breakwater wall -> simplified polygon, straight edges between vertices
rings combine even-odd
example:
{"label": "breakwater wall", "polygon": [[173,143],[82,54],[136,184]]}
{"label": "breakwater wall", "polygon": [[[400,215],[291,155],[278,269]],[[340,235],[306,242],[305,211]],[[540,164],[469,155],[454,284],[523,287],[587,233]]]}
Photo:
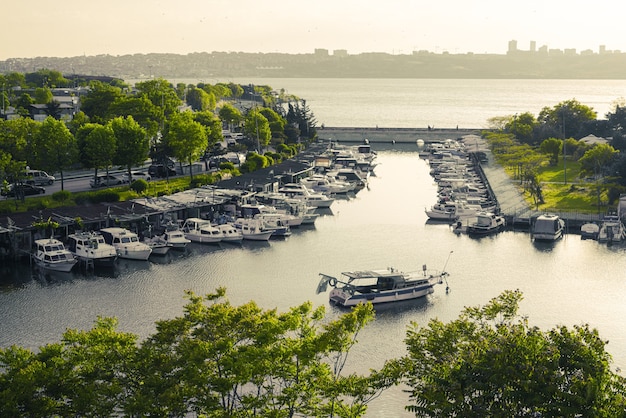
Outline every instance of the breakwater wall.
{"label": "breakwater wall", "polygon": [[361,143],[366,139],[371,143],[388,143],[392,142],[401,143],[414,143],[419,139],[430,142],[442,141],[446,139],[457,139],[467,135],[480,135],[480,130],[477,129],[445,128],[381,128],[375,127],[371,128],[361,127],[326,127],[317,129],[318,137],[323,140],[331,140],[341,142]]}

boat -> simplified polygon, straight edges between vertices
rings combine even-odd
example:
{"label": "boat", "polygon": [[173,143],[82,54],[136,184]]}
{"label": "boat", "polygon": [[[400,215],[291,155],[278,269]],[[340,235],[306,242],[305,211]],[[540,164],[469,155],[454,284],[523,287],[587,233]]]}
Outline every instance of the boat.
{"label": "boat", "polygon": [[162,236],[156,235],[152,237],[145,238],[143,242],[149,246],[152,250],[152,255],[166,255],[172,247]]}
{"label": "boat", "polygon": [[214,226],[221,231],[222,237],[222,242],[229,243],[235,243],[233,244],[241,243],[243,239],[243,234],[241,230],[237,228],[234,224],[230,222],[225,223],[221,223]]}
{"label": "boat", "polygon": [[626,237],[626,231],[623,224],[620,219],[617,215],[608,215],[604,216],[598,232],[597,238],[598,242],[605,243],[615,243],[623,241]]}
{"label": "boat", "polygon": [[114,265],[118,257],[116,248],[111,245],[107,244],[102,234],[96,231],[85,231],[68,235],[68,250],[73,253],[75,257],[87,264],[91,264],[95,267],[110,267]]}
{"label": "boat", "polygon": [[222,241],[222,232],[208,220],[197,218],[187,218],[181,228],[186,238],[193,242],[202,243],[212,243],[216,244]]}
{"label": "boat", "polygon": [[532,227],[531,235],[534,240],[539,241],[557,241],[563,236],[565,225],[564,221],[556,214],[542,214],[537,217]]}
{"label": "boat", "polygon": [[137,234],[121,227],[109,227],[100,230],[106,242],[114,247],[117,251],[118,257],[128,259],[143,260],[147,260],[152,252],[152,248],[148,245],[140,241]]}
{"label": "boat", "polygon": [[487,235],[498,232],[504,228],[506,224],[505,218],[492,212],[479,212],[474,220],[467,225],[467,233],[471,235]]}
{"label": "boat", "polygon": [[355,184],[345,181],[339,180],[332,176],[328,176],[323,174],[312,174],[314,175],[300,179],[300,183],[305,185],[308,189],[318,193],[329,194],[343,194],[354,191],[356,188]]}
{"label": "boat", "polygon": [[79,260],[66,248],[62,242],[54,238],[50,237],[50,238],[35,240],[35,251],[32,256],[36,265],[41,268],[47,269],[52,271],[69,272]]}
{"label": "boat", "polygon": [[586,223],[582,225],[580,229],[581,239],[591,239],[596,240],[598,237],[598,235],[600,227],[598,224],[594,223],[590,222],[592,223]]}
{"label": "boat", "polygon": [[278,191],[290,197],[301,199],[311,206],[318,208],[329,208],[335,200],[321,193],[312,193],[305,185],[297,183],[285,183]]}
{"label": "boat", "polygon": [[456,213],[456,205],[444,203],[440,202],[435,204],[429,209],[425,209],[425,212],[429,219],[435,221],[445,221],[450,222],[454,221],[459,217]]}
{"label": "boat", "polygon": [[317,288],[318,294],[326,291],[329,285],[332,289],[329,294],[329,301],[337,306],[350,307],[369,302],[375,304],[405,301],[422,297],[434,292],[434,286],[447,281],[448,272],[442,271],[429,271],[424,264],[422,271],[408,272],[403,272],[393,268],[342,272],[340,279],[320,272],[321,279]]}
{"label": "boat", "polygon": [[265,227],[263,223],[260,219],[250,218],[239,218],[235,220],[234,225],[237,228],[241,230],[244,240],[259,241],[268,241],[272,235],[273,231]]}
{"label": "boat", "polygon": [[177,228],[173,229],[166,229],[162,235],[160,236],[164,241],[168,243],[171,248],[177,250],[184,250],[191,240],[187,239],[182,231]]}
{"label": "boat", "polygon": [[291,229],[288,223],[284,220],[282,215],[277,213],[259,213],[253,217],[262,221],[265,228],[271,230],[272,230],[272,237],[286,237],[291,235]]}

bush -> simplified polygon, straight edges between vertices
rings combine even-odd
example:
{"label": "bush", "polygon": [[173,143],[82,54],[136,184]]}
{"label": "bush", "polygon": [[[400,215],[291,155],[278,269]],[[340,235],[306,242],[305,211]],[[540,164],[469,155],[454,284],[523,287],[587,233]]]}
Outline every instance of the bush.
{"label": "bush", "polygon": [[130,188],[132,190],[139,194],[141,194],[147,190],[148,188],[148,184],[146,180],[142,179],[137,179],[131,183]]}
{"label": "bush", "polygon": [[114,190],[104,190],[92,194],[92,203],[111,202],[116,202],[120,201],[120,196],[118,192]]}
{"label": "bush", "polygon": [[57,202],[64,202],[70,200],[71,196],[71,192],[70,192],[66,190],[62,190],[52,194],[52,199]]}

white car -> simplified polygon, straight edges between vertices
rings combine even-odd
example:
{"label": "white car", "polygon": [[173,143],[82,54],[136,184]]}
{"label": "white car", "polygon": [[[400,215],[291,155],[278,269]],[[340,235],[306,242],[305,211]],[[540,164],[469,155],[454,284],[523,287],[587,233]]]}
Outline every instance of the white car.
{"label": "white car", "polygon": [[149,173],[141,171],[131,171],[131,177],[129,181],[128,173],[123,174],[122,179],[123,177],[124,182],[129,183],[130,183],[135,180],[139,179],[143,179],[147,181],[151,181],[151,176]]}
{"label": "white car", "polygon": [[102,187],[106,187],[118,185],[125,183],[124,179],[120,176],[110,175],[103,175],[96,178],[97,179],[91,178],[90,182],[90,186],[93,188]]}

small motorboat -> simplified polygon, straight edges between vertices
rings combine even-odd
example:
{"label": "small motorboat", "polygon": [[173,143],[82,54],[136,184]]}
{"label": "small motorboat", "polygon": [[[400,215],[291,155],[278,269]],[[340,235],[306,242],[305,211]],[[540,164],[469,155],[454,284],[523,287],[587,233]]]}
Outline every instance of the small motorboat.
{"label": "small motorboat", "polygon": [[562,237],[565,229],[565,223],[557,214],[543,214],[538,216],[532,227],[531,235],[534,240],[539,241],[557,241]]}
{"label": "small motorboat", "polygon": [[96,231],[91,231],[87,232],[79,232],[68,235],[68,249],[81,261],[87,264],[91,264],[95,267],[112,267],[115,263],[118,257],[116,249],[112,245],[107,244],[102,234]]}
{"label": "small motorboat", "polygon": [[594,223],[586,223],[582,225],[580,229],[581,239],[591,239],[596,240],[598,237],[598,235],[600,227],[598,224]]}
{"label": "small motorboat", "polygon": [[620,219],[617,215],[608,215],[604,216],[598,232],[597,238],[598,242],[605,243],[615,243],[620,242],[626,239],[626,231],[624,226]]}
{"label": "small motorboat", "polygon": [[340,306],[349,307],[368,302],[374,304],[404,301],[422,297],[434,292],[434,286],[446,282],[449,274],[445,270],[445,265],[443,271],[430,271],[425,264],[421,271],[409,272],[403,272],[393,268],[373,270],[349,271],[341,273],[341,278],[320,273],[321,279],[318,285],[316,293],[325,292],[329,285],[332,289],[329,295],[330,302]]}
{"label": "small motorboat", "polygon": [[186,238],[194,242],[200,243],[217,244],[222,241],[222,232],[208,220],[197,218],[187,218],[185,221],[181,229],[184,233]]}
{"label": "small motorboat", "polygon": [[487,235],[501,231],[505,227],[506,223],[504,216],[498,215],[492,212],[479,212],[474,220],[467,225],[467,233],[471,235]]}
{"label": "small motorboat", "polygon": [[56,239],[51,237],[51,238],[35,240],[35,251],[33,255],[34,262],[39,267],[54,271],[65,272],[69,272],[78,261],[72,252],[66,249],[63,243]]}
{"label": "small motorboat", "polygon": [[116,248],[119,258],[142,260],[147,260],[152,252],[152,248],[148,245],[140,241],[137,234],[121,227],[112,227],[108,228],[104,228],[100,230],[106,242]]}

